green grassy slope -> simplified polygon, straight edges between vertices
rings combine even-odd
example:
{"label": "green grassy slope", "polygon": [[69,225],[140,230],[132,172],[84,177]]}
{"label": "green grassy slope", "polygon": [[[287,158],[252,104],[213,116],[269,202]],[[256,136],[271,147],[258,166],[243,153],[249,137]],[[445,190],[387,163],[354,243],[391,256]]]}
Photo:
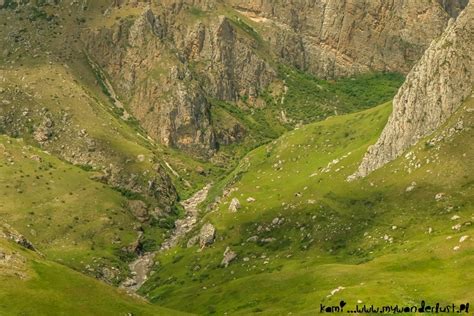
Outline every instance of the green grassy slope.
{"label": "green grassy slope", "polygon": [[[7,255],[10,259],[4,260],[0,258],[0,281],[2,285],[0,289],[0,314],[5,315],[182,315],[182,313],[159,307],[129,296],[94,279],[85,276],[61,265],[46,260],[35,253],[25,250],[17,245],[0,238],[0,252]],[[10,264],[14,261],[15,265]]]}
{"label": "green grassy slope", "polygon": [[0,136],[0,212],[2,220],[8,223],[24,234],[51,259],[63,262],[79,270],[86,270],[86,266],[99,276],[104,265],[113,266],[125,273],[125,262],[120,261],[121,249],[134,241],[138,237],[134,227],[138,222],[125,207],[126,199],[118,192],[89,178],[88,172],[64,162],[46,153],[27,145],[21,140]]}
{"label": "green grassy slope", "polygon": [[[473,297],[472,263],[474,259],[473,227],[474,211],[472,161],[473,147],[469,146],[472,135],[474,101],[470,98],[465,105],[435,136],[444,135],[443,139],[431,145],[422,140],[411,152],[364,179],[349,183],[344,180],[355,170],[369,144],[374,143],[382,129],[390,112],[389,104],[354,114],[330,118],[322,122],[309,125],[288,133],[274,142],[251,152],[225,181],[230,192],[213,212],[206,215],[202,222],[211,221],[217,228],[217,241],[212,247],[197,252],[195,248],[177,248],[159,257],[161,266],[142,290],[152,301],[177,309],[183,299],[191,302],[187,310],[203,314],[224,313],[240,314],[259,313],[274,315],[293,313],[310,315],[319,311],[319,304],[337,304],[342,299],[353,305],[360,301],[370,304],[414,304],[424,300],[445,303],[464,303]],[[219,265],[227,245],[239,256],[225,269]],[[236,213],[229,213],[228,208],[231,198],[238,198],[243,207]],[[332,295],[339,286],[345,288]],[[459,120],[463,121],[464,128],[459,128]],[[461,243],[461,236],[470,236]],[[251,196],[256,202],[246,202]],[[255,235],[258,242],[249,241]]]}
{"label": "green grassy slope", "polygon": [[280,66],[279,79],[261,94],[260,100],[265,107],[257,107],[250,105],[247,99],[238,104],[230,102],[214,101],[212,110],[213,120],[218,131],[222,129],[228,129],[237,124],[241,125],[246,136],[234,144],[221,146],[221,150],[225,153],[238,153],[235,157],[239,158],[249,150],[274,139],[297,126],[323,120],[330,116],[351,113],[372,107],[392,99],[403,80],[403,75],[392,73],[378,73],[359,75],[353,77],[331,81],[318,79],[312,76],[286,66]]}

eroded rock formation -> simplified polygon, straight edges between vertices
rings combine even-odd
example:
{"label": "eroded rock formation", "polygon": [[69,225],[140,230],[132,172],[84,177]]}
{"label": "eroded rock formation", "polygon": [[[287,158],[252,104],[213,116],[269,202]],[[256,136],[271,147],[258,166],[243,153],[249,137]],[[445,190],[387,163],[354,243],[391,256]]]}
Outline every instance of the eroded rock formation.
{"label": "eroded rock formation", "polygon": [[471,94],[474,84],[474,62],[472,53],[474,52],[474,4],[470,3],[460,15],[457,20],[450,25],[439,39],[434,40],[424,55],[409,74],[404,84],[400,89],[393,102],[393,112],[377,143],[369,148],[355,177],[365,176],[369,173],[401,155],[408,148],[424,137],[428,135],[443,124],[458,108],[466,97]]}

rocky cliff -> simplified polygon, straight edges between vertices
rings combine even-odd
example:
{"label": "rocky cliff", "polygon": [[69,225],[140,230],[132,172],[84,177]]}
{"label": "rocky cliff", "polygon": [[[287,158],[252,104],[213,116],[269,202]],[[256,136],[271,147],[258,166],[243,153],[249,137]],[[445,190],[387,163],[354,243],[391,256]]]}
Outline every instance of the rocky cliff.
{"label": "rocky cliff", "polygon": [[[264,58],[258,55],[255,48],[258,44],[256,40],[238,28],[233,21],[222,15],[208,15],[203,10],[210,8],[208,3],[197,3],[192,8],[175,1],[169,3],[165,1],[151,8],[147,6],[139,17],[134,19],[123,19],[111,28],[101,28],[85,36],[88,51],[92,57],[107,73],[133,114],[152,137],[164,144],[207,156],[211,155],[217,146],[209,112],[209,99],[237,101],[243,98],[255,98],[260,90],[269,85],[277,75]],[[195,16],[207,16],[202,20]]]}
{"label": "rocky cliff", "polygon": [[174,55],[169,52],[167,45],[163,40],[165,30],[151,10],[147,9],[136,19],[126,19],[117,24],[112,28],[102,28],[85,39],[87,49],[93,58],[106,72],[112,79],[118,94],[129,107],[132,113],[147,131],[149,135],[163,144],[184,149],[192,147],[197,151],[207,154],[215,148],[214,135],[210,123],[209,104],[201,87],[193,77],[188,68]]}
{"label": "rocky cliff", "polygon": [[467,1],[441,1],[444,6],[430,0],[414,1],[375,1],[353,0],[336,1],[332,0],[319,1],[229,0],[235,8],[261,26],[264,36],[271,44],[275,52],[283,59],[301,69],[309,71],[318,76],[327,78],[343,76],[373,70],[383,70],[407,73],[411,67],[421,56],[430,43],[432,39],[440,35],[446,26],[451,16],[455,16]]}
{"label": "rocky cliff", "polygon": [[465,98],[471,94],[474,84],[474,62],[472,54],[474,50],[474,4],[470,3],[460,15],[456,21],[449,26],[440,38],[434,40],[424,55],[408,75],[405,83],[400,89],[393,102],[393,112],[383,132],[376,144],[370,147],[354,177],[365,176],[369,173],[401,155],[406,149],[441,126],[457,109]]}
{"label": "rocky cliff", "polygon": [[209,0],[168,0],[159,2],[117,1],[105,12],[105,16],[129,11],[131,6],[143,9],[139,16],[117,17],[113,26],[93,27],[87,30],[84,39],[91,56],[110,77],[120,96],[151,137],[164,144],[208,156],[217,149],[219,141],[211,121],[209,100],[215,99],[236,102],[243,99],[251,105],[259,94],[278,78],[277,64],[283,62],[309,72],[320,77],[331,78],[373,71],[393,71],[407,73],[413,64],[420,58],[432,39],[440,35],[446,26],[451,15],[456,15],[464,1],[438,3],[426,0],[409,2],[393,1],[296,1],[286,2],[267,0],[256,1],[238,0],[219,1]]}

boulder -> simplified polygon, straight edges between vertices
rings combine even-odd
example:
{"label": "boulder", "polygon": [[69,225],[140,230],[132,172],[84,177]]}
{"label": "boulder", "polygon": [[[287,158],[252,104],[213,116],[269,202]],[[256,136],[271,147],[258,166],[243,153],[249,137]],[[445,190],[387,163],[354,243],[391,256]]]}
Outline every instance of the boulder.
{"label": "boulder", "polygon": [[229,248],[231,247],[227,247],[223,255],[223,259],[221,263],[221,266],[226,267],[234,260],[236,259],[237,255],[237,253],[236,253]]}
{"label": "boulder", "polygon": [[247,240],[247,242],[257,242],[258,240],[258,236],[254,236],[256,235],[249,237]]}
{"label": "boulder", "polygon": [[237,198],[233,198],[231,201],[230,205],[229,206],[229,211],[234,213],[238,211],[241,207],[241,205],[238,199]]}
{"label": "boulder", "polygon": [[417,182],[412,182],[410,186],[408,186],[405,190],[406,192],[410,192],[414,190],[415,189],[417,184],[415,183]]}
{"label": "boulder", "polygon": [[212,224],[208,223],[201,228],[201,230],[199,236],[199,244],[201,248],[203,248],[213,243],[215,238],[215,228]]}
{"label": "boulder", "polygon": [[34,133],[34,138],[38,143],[42,143],[46,142],[51,138],[52,134],[52,132],[50,128],[44,126],[40,126]]}

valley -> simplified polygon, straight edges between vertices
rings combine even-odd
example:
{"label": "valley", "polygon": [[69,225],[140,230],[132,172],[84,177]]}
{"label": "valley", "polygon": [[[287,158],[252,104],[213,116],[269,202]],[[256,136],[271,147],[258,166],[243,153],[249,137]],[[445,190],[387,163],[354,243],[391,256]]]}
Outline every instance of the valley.
{"label": "valley", "polygon": [[345,312],[357,306],[416,306],[422,302],[463,305],[473,299],[474,227],[473,145],[474,111],[474,5],[466,0],[399,2],[327,1],[167,0],[161,1],[123,0],[0,0],[0,259],[0,315],[313,315],[323,313],[321,306],[337,306],[346,301]]}

